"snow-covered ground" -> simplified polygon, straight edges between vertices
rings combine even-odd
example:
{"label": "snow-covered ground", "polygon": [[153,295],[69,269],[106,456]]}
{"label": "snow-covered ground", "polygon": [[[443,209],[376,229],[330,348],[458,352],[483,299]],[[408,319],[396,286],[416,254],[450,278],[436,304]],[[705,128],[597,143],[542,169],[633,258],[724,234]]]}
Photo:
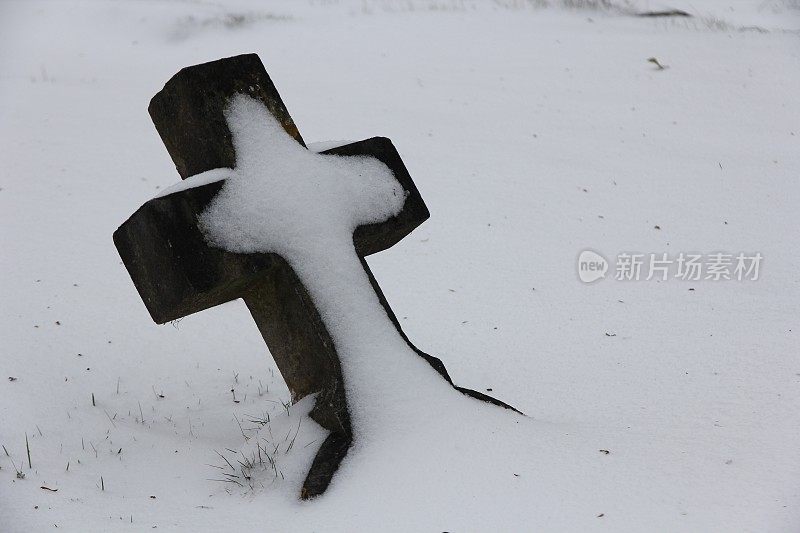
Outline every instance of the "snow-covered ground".
{"label": "snow-covered ground", "polygon": [[[796,1],[619,2],[606,9],[590,9],[591,2],[365,1],[282,2],[120,1],[0,2],[0,445],[0,531],[289,531],[796,531],[800,525],[800,253],[796,237],[800,219],[800,7]],[[258,52],[307,142],[387,136],[394,140],[433,217],[398,245],[368,261],[409,336],[419,347],[442,358],[457,384],[486,391],[527,413],[524,418],[462,398],[456,406],[421,408],[410,382],[408,411],[389,436],[348,458],[324,497],[298,502],[296,485],[322,434],[305,416],[310,402],[284,407],[289,395],[244,305],[237,301],[184,319],[170,327],[153,324],[113,246],[111,234],[139,205],[179,179],[146,111],[149,99],[182,67],[245,52]],[[578,281],[575,259],[587,247],[613,260],[618,253],[760,252],[764,258],[758,281],[615,281],[613,273],[589,286]],[[278,446],[276,466],[257,467],[242,485],[218,481],[268,440]],[[638,18],[631,12],[684,8],[693,18]]]}

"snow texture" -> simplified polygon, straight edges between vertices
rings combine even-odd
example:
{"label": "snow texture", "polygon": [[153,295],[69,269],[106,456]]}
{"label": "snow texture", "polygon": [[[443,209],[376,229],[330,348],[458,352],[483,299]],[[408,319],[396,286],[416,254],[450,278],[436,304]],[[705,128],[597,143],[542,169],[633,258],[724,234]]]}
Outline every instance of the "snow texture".
{"label": "snow texture", "polygon": [[322,152],[334,148],[348,144],[354,142],[350,140],[331,140],[329,141],[320,141],[316,142],[308,143],[308,149],[313,152]]}
{"label": "snow texture", "polygon": [[[335,263],[352,245],[352,232],[360,225],[381,222],[399,213],[405,201],[406,193],[386,166],[375,158],[363,157],[347,157],[317,154],[308,150],[286,133],[279,123],[259,101],[238,93],[231,99],[225,112],[236,153],[236,168],[231,170],[223,188],[198,221],[209,242],[229,251],[238,253],[273,252],[280,254],[296,267],[303,261],[319,261],[329,255]],[[227,173],[225,168],[208,171],[214,176]],[[195,177],[201,182],[206,181],[204,173]]]}
{"label": "snow texture", "polygon": [[[0,446],[0,508],[0,532],[179,531],[608,531],[793,532],[800,523],[800,333],[797,229],[800,225],[800,122],[797,2],[791,0],[626,1],[640,9],[676,7],[696,15],[691,19],[649,19],[580,6],[588,2],[474,2],[455,0],[343,0],[338,2],[228,1],[0,2],[0,371]],[[363,413],[368,432],[321,499],[298,502],[299,487],[324,433],[305,416],[314,398],[283,408],[290,397],[243,302],[231,302],[162,327],[154,326],[111,242],[111,233],[142,203],[180,180],[145,110],[150,99],[180,67],[247,52],[258,52],[305,139],[391,137],[433,216],[395,247],[369,257],[369,265],[411,340],[444,360],[456,383],[497,396],[530,415],[523,418],[432,386],[377,332],[383,351],[369,353],[359,343],[353,365],[399,364],[398,374],[423,381],[390,385],[383,412]],[[576,256],[587,247],[602,253],[760,251],[765,258],[758,282],[579,282],[575,269]],[[264,461],[244,479],[238,461],[258,460],[257,443]],[[650,57],[669,67],[658,71]]]}
{"label": "snow texture", "polygon": [[231,169],[222,168],[220,169],[214,169],[187,178],[158,192],[153,198],[157,198],[180,192],[188,189],[197,187],[224,180],[230,177],[232,173]]}

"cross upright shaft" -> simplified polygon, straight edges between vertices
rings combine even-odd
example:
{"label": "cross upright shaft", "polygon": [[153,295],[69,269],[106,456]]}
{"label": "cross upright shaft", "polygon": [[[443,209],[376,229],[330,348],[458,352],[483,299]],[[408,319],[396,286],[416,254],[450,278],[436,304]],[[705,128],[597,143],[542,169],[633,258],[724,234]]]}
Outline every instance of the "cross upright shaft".
{"label": "cross upright shaft", "polygon": [[[232,253],[208,245],[197,225],[197,219],[224,185],[220,181],[155,198],[146,203],[115,232],[114,241],[127,268],[154,321],[162,323],[238,298],[244,299],[295,400],[319,392],[311,417],[331,432],[317,455],[303,487],[303,498],[323,493],[352,440],[352,431],[339,358],[330,335],[309,292],[286,259],[274,253]],[[237,156],[223,111],[234,94],[245,94],[262,102],[287,133],[304,146],[304,142],[257,55],[249,54],[186,68],[177,73],[152,100],[148,111],[182,179],[216,168],[234,168]],[[353,235],[353,245],[378,299],[403,340],[453,385],[440,360],[416,349],[405,336],[363,257],[392,246],[430,216],[394,145],[386,138],[374,138],[331,149],[323,153],[349,156],[356,155],[373,157],[386,164],[408,195],[402,210],[395,216],[381,223],[358,226]],[[463,393],[508,407],[488,396],[452,385]]]}

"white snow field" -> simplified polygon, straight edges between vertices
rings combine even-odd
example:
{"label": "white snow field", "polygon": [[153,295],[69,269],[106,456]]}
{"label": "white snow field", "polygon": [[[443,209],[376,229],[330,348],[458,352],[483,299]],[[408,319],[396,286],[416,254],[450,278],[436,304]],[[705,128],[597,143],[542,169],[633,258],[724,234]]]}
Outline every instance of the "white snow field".
{"label": "white snow field", "polygon": [[[63,2],[0,2],[0,436],[0,532],[63,531],[428,531],[791,532],[800,529],[800,162],[800,7],[795,0],[676,2],[504,1],[143,1]],[[447,386],[378,368],[386,396],[364,395],[364,433],[321,498],[300,502],[299,486],[324,432],[306,417],[312,398],[290,406],[288,392],[243,302],[233,302],[161,327],[152,322],[113,246],[111,233],[143,203],[180,180],[147,114],[148,101],[179,68],[249,51],[259,54],[306,141],[391,137],[433,216],[394,248],[367,259],[411,341],[444,361],[455,383],[493,395],[525,412],[525,417],[450,392]],[[612,266],[606,278],[586,285],[577,278],[577,256],[588,248],[612,260],[620,253],[761,253],[759,280],[617,281]],[[641,18],[633,11],[684,8],[693,18]],[[257,450],[269,444],[275,463],[258,464]],[[350,322],[343,331],[369,335]]]}

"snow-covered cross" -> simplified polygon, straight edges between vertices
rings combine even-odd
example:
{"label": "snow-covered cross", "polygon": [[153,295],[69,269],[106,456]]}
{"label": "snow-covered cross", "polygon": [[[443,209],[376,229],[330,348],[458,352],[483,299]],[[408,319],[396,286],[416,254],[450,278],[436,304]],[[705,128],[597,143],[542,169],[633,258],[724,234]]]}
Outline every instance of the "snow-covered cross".
{"label": "snow-covered cross", "polygon": [[305,498],[323,493],[352,443],[391,402],[403,401],[410,386],[440,388],[441,377],[458,392],[506,407],[510,406],[481,393],[455,386],[441,361],[414,347],[404,333],[363,257],[391,247],[429,217],[429,212],[391,141],[379,137],[332,148],[321,153],[309,152],[258,56],[249,54],[189,67],[176,74],[152,100],[148,111],[182,178],[192,178],[143,205],[114,234],[115,244],[155,323],[164,323],[241,297],[245,301],[296,402],[309,394],[318,394],[310,416],[329,432],[308,473],[300,495]]}

